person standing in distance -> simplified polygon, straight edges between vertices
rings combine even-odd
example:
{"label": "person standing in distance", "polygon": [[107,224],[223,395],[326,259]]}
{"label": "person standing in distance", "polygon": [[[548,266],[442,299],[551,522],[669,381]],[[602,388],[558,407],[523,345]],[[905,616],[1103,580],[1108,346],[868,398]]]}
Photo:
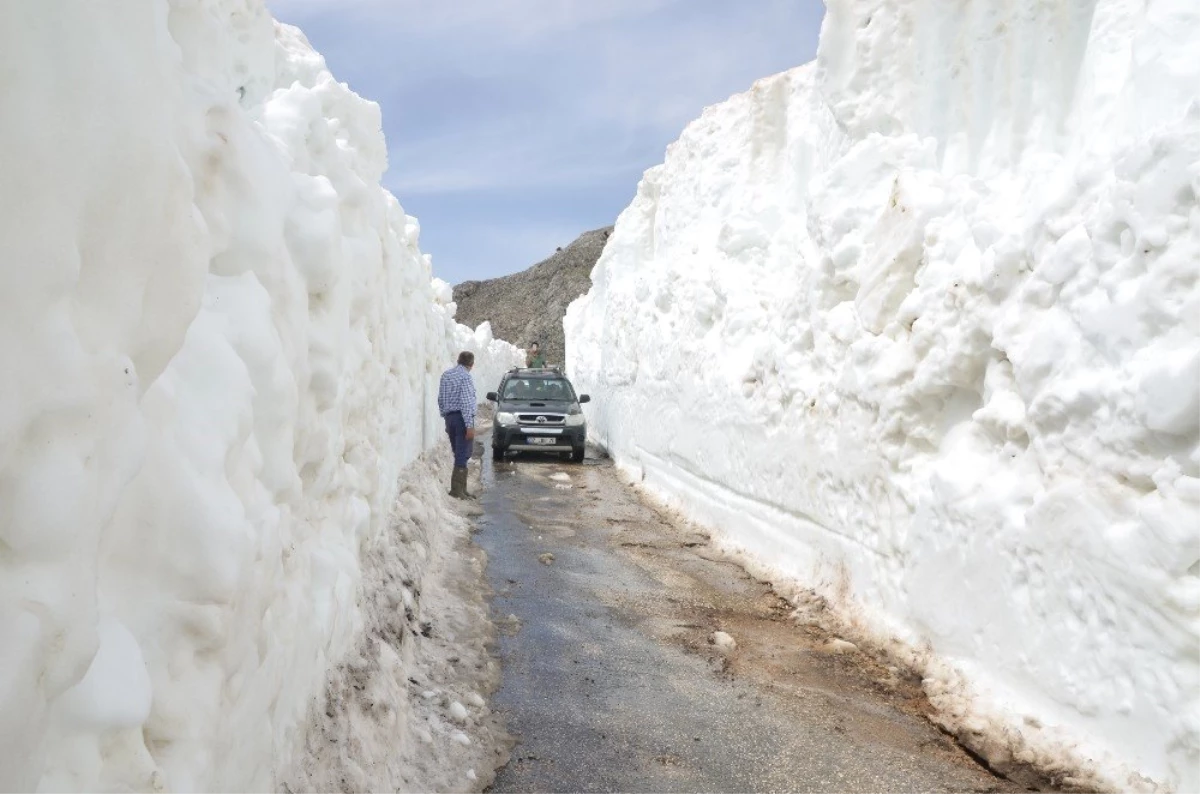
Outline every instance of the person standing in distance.
{"label": "person standing in distance", "polygon": [[464,350],[458,356],[457,365],[445,371],[441,377],[438,395],[439,411],[445,422],[446,432],[449,437],[454,457],[454,466],[452,474],[450,496],[463,499],[470,497],[466,490],[467,478],[467,465],[473,447],[475,418],[477,402],[474,384],[470,374],[474,361],[474,354]]}
{"label": "person standing in distance", "polygon": [[545,357],[540,351],[539,342],[533,341],[530,349],[527,354],[527,367],[532,368],[543,368],[547,365]]}

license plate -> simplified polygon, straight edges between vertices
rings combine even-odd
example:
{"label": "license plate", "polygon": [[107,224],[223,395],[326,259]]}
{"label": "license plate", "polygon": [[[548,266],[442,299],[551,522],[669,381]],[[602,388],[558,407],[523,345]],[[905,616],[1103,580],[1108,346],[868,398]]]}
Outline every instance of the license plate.
{"label": "license plate", "polygon": [[556,442],[556,438],[546,437],[529,437],[529,443],[536,445],[554,445]]}

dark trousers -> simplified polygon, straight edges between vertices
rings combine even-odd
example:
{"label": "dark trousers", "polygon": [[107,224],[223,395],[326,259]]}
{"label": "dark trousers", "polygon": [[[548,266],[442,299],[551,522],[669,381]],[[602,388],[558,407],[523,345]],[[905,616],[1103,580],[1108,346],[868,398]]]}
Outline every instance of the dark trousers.
{"label": "dark trousers", "polygon": [[444,415],[446,430],[450,440],[454,456],[454,466],[458,468],[465,468],[471,456],[473,443],[466,438],[466,426],[461,412],[455,411]]}

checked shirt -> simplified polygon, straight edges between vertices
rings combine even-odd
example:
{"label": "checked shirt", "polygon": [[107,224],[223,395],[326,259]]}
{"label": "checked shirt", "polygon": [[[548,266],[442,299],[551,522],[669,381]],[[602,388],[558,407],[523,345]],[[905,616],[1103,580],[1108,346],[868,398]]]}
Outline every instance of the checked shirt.
{"label": "checked shirt", "polygon": [[462,366],[458,365],[444,372],[441,378],[438,396],[438,405],[440,413],[443,417],[452,412],[461,411],[466,427],[474,427],[477,401],[475,388],[469,371]]}

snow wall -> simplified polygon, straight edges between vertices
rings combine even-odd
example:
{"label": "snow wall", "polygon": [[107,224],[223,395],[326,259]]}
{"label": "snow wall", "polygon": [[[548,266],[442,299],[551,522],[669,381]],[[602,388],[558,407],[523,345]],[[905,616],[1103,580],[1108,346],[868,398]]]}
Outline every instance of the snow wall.
{"label": "snow wall", "polygon": [[336,82],[297,30],[275,24],[257,0],[115,0],[99,3],[44,0],[0,4],[0,73],[4,73],[5,123],[0,126],[0,602],[0,789],[271,790],[297,750],[307,710],[358,633],[359,547],[385,530],[400,470],[445,438],[434,408],[437,378],[462,345],[480,353],[481,373],[519,362],[517,349],[456,325],[431,283],[430,262],[417,250],[418,225],[378,183],[387,163],[379,109]]}
{"label": "snow wall", "polygon": [[959,734],[1000,743],[987,752],[1053,767],[1093,769],[1113,787],[1198,790],[1200,571],[1200,285],[1200,7],[1191,0],[966,1],[829,0],[816,62],[768,79],[704,113],[645,175],[593,273],[593,288],[567,311],[568,369],[578,388],[598,397],[586,408],[592,431],[630,473],[777,577],[817,591],[877,638],[899,638],[924,661],[931,698]]}

